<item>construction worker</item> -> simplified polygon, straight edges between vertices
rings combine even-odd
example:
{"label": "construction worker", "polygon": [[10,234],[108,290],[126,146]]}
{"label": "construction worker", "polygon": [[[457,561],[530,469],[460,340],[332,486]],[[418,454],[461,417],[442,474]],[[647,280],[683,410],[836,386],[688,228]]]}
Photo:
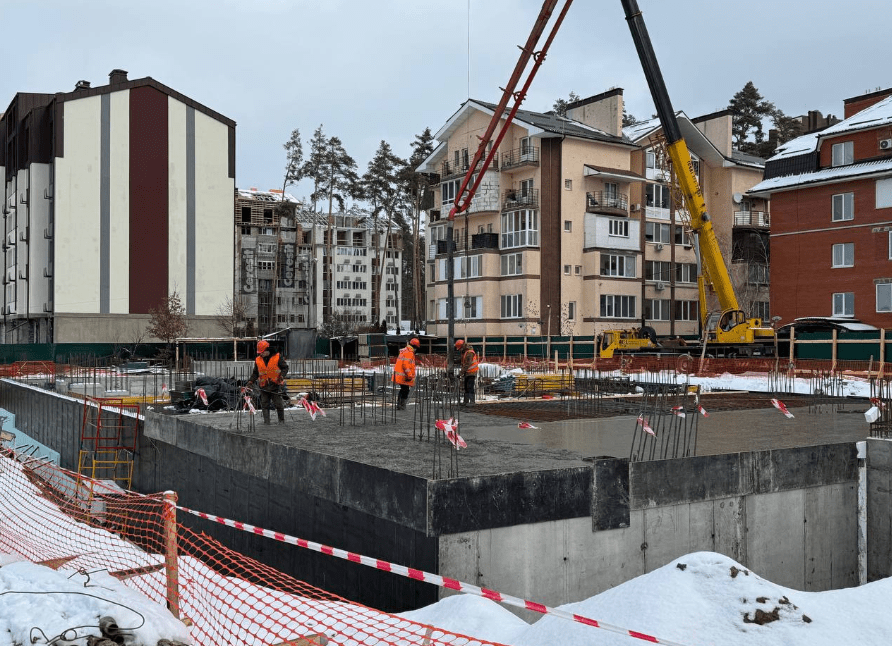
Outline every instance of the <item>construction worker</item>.
{"label": "construction worker", "polygon": [[478,355],[471,345],[466,343],[463,339],[458,339],[455,344],[455,350],[459,352],[461,357],[460,365],[461,365],[459,376],[464,384],[464,391],[463,406],[472,406],[476,403],[475,392],[477,374],[479,367]]}
{"label": "construction worker", "polygon": [[416,368],[415,353],[416,349],[420,347],[420,341],[416,338],[411,338],[404,349],[400,353],[395,364],[392,381],[400,386],[397,403],[396,410],[405,410],[407,401],[409,396],[409,389],[415,384]]}
{"label": "construction worker", "polygon": [[284,404],[281,391],[288,368],[287,364],[278,352],[271,354],[270,345],[266,340],[260,340],[257,344],[257,355],[253,371],[248,383],[249,387],[253,388],[254,384],[258,383],[260,387],[260,402],[264,424],[270,424],[270,402],[276,407],[279,424],[285,424]]}

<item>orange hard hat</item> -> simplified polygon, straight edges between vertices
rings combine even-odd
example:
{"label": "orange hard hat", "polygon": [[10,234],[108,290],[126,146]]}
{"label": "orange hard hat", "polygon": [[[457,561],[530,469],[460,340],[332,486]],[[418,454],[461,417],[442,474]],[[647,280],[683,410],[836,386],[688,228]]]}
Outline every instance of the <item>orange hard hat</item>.
{"label": "orange hard hat", "polygon": [[419,339],[415,338],[411,338],[408,343],[412,346],[416,348],[420,348],[420,343]]}
{"label": "orange hard hat", "polygon": [[455,343],[455,349],[459,349],[464,346],[465,342],[463,339],[457,339]]}
{"label": "orange hard hat", "polygon": [[260,354],[267,350],[269,348],[269,344],[268,342],[264,340],[260,340],[257,344],[257,353]]}

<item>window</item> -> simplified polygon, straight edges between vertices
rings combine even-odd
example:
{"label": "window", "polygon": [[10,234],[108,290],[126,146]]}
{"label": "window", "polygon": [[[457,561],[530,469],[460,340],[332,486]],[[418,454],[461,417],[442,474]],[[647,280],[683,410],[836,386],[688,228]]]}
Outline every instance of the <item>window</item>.
{"label": "window", "polygon": [[[473,278],[481,277],[481,255],[476,255],[454,258],[454,278],[458,279]],[[443,278],[447,278],[444,273]]]}
{"label": "window", "polygon": [[629,224],[628,220],[622,219],[608,219],[608,236],[629,238]]}
{"label": "window", "polygon": [[697,280],[697,265],[692,263],[675,263],[675,279],[677,283],[695,283]]}
{"label": "window", "polygon": [[846,193],[842,194],[837,194],[832,196],[832,221],[842,221],[853,220],[854,202],[854,193]]}
{"label": "window", "polygon": [[854,266],[854,243],[843,243],[841,244],[834,244],[832,247],[832,267],[850,267]]}
{"label": "window", "polygon": [[564,267],[564,275],[571,275],[571,265],[567,264],[565,264]]}
{"label": "window", "polygon": [[515,253],[502,256],[501,259],[501,276],[516,275],[520,275],[523,273],[522,262],[523,253]]}
{"label": "window", "polygon": [[521,161],[528,161],[533,152],[533,150],[530,139],[529,137],[524,137],[520,139],[520,145]]}
{"label": "window", "polygon": [[605,276],[633,278],[636,276],[636,257],[633,255],[615,255],[601,253],[601,260],[600,275]]}
{"label": "window", "polygon": [[516,294],[514,295],[501,295],[500,300],[500,314],[501,318],[520,318],[523,314],[523,298],[521,294]]}
{"label": "window", "polygon": [[644,316],[646,320],[657,321],[669,321],[670,305],[671,302],[667,299],[649,299],[645,300],[644,311]]}
{"label": "window", "polygon": [[503,214],[501,215],[501,248],[505,249],[526,246],[538,246],[538,211],[525,209]]}
{"label": "window", "polygon": [[770,278],[769,265],[760,263],[748,263],[748,284],[753,285],[768,285],[770,282]]}
{"label": "window", "polygon": [[650,222],[647,222],[645,229],[645,239],[647,242],[660,243],[669,243],[671,239],[670,236],[670,225]]}
{"label": "window", "polygon": [[567,232],[572,232],[572,221],[570,220],[565,220],[564,223],[564,231]]}
{"label": "window", "polygon": [[849,141],[832,145],[832,166],[835,167],[853,164],[853,141]]}
{"label": "window", "polygon": [[882,179],[876,181],[876,209],[892,207],[892,179]]}
{"label": "window", "polygon": [[576,265],[575,268],[575,275],[577,275],[577,276],[581,275],[581,267],[580,265]]}
{"label": "window", "polygon": [[698,318],[698,313],[699,305],[698,301],[675,301],[675,321],[696,321]]}
{"label": "window", "polygon": [[532,196],[534,184],[532,178],[520,181],[520,196],[524,197]]}
{"label": "window", "polygon": [[769,301],[757,301],[753,303],[753,310],[752,315],[757,318],[761,319],[763,321],[770,321]]}
{"label": "window", "polygon": [[671,264],[667,261],[648,261],[645,266],[645,280],[651,281],[668,282],[670,281],[670,270]]}
{"label": "window", "polygon": [[576,302],[571,300],[568,304],[567,316],[567,320],[576,320]]}
{"label": "window", "polygon": [[658,184],[647,184],[646,189],[646,205],[649,207],[668,209],[669,207],[669,188],[666,186]]}
{"label": "window", "polygon": [[454,180],[448,181],[441,183],[441,201],[443,205],[452,204],[456,197],[458,189],[462,180],[456,179]]}
{"label": "window", "polygon": [[674,225],[674,240],[677,245],[691,246],[692,244],[691,238],[689,233],[684,226],[680,225]]}
{"label": "window", "polygon": [[564,182],[564,186],[565,190],[572,190],[572,179],[565,179]]}
{"label": "window", "polygon": [[636,318],[636,296],[614,295],[601,295],[600,300],[600,316],[606,318]]}
{"label": "window", "polygon": [[242,207],[241,212],[241,223],[251,223],[251,207]]}
{"label": "window", "polygon": [[892,283],[876,284],[876,312],[892,312]]}
{"label": "window", "polygon": [[847,292],[845,293],[833,293],[833,316],[845,316],[849,317],[854,316],[854,292]]}
{"label": "window", "polygon": [[455,297],[455,314],[456,318],[465,319],[477,319],[482,317],[482,296]]}

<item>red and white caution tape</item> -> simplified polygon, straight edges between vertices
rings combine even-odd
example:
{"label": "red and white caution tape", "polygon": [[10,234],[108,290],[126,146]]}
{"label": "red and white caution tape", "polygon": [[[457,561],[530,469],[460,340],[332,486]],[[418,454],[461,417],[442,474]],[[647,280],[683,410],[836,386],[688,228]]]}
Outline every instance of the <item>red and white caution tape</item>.
{"label": "red and white caution tape", "polygon": [[201,399],[202,403],[206,406],[208,406],[208,399],[205,390],[202,388],[198,388],[195,394]]}
{"label": "red and white caution tape", "polygon": [[642,426],[643,430],[656,438],[656,435],[652,428],[650,427],[646,418],[642,414],[637,417],[637,424]]}
{"label": "red and white caution tape", "polygon": [[315,421],[317,415],[320,414],[324,417],[327,415],[323,409],[314,401],[307,400],[306,397],[301,397],[298,403],[310,414],[312,420]]}
{"label": "red and white caution tape", "polygon": [[772,405],[785,415],[788,418],[794,418],[794,415],[789,411],[784,403],[777,399],[771,399]]}
{"label": "red and white caution tape", "polygon": [[467,444],[458,433],[458,421],[451,417],[449,420],[436,420],[435,424],[436,428],[444,432],[447,438],[456,449],[467,448]]}
{"label": "red and white caution tape", "polygon": [[684,410],[684,407],[680,405],[676,406],[675,406],[671,409],[674,414],[679,417],[684,418],[686,417],[686,414]]}
{"label": "red and white caution tape", "polygon": [[252,413],[252,414],[256,414],[256,409],[253,404],[251,396],[246,394],[244,397],[246,404],[246,409]]}
{"label": "red and white caution tape", "polygon": [[540,428],[533,425],[528,422],[521,422],[519,423],[518,424],[518,428],[523,429],[537,429]]}
{"label": "red and white caution tape", "polygon": [[882,410],[883,409],[885,408],[885,403],[880,399],[875,397],[871,397],[869,400],[872,405]]}
{"label": "red and white caution tape", "polygon": [[178,510],[230,527],[268,538],[371,567],[380,570],[467,594],[471,594],[524,609],[558,617],[589,626],[621,634],[651,643],[673,646],[685,646],[677,642],[658,638],[648,634],[616,626],[535,602],[530,601],[420,570],[377,559],[261,528],[248,524],[178,506]]}
{"label": "red and white caution tape", "polygon": [[697,408],[698,411],[702,416],[707,417],[709,416],[708,412],[700,405],[698,403]]}

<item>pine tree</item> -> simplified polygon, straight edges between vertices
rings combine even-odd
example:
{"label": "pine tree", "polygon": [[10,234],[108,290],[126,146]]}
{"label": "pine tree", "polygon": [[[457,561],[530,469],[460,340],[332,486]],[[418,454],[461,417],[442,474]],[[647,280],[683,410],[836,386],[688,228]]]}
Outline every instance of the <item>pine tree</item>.
{"label": "pine tree", "polygon": [[403,294],[412,293],[411,312],[412,328],[417,331],[424,316],[423,308],[425,300],[423,295],[424,277],[424,262],[423,245],[421,237],[421,216],[427,200],[432,200],[432,183],[434,179],[431,175],[415,171],[426,158],[431,155],[434,149],[434,138],[429,127],[416,137],[411,146],[413,150],[405,169],[404,178],[412,204],[412,227],[411,248],[407,250],[404,244],[403,262],[404,266],[403,277]]}
{"label": "pine tree", "polygon": [[752,81],[748,81],[742,90],[735,93],[728,106],[732,111],[732,135],[736,146],[740,151],[755,154],[763,153],[765,136],[762,123],[765,118],[770,117],[775,110],[775,106],[761,95]]}
{"label": "pine tree", "polygon": [[305,171],[305,165],[303,159],[303,149],[299,129],[294,129],[289,140],[283,146],[286,152],[286,163],[283,184],[283,192],[282,201],[284,201],[284,194],[287,187],[296,183],[303,179]]}
{"label": "pine tree", "polygon": [[356,170],[357,165],[354,159],[346,152],[340,139],[333,135],[326,143],[318,160],[319,164],[314,167],[314,179],[317,183],[311,198],[314,204],[321,199],[328,199],[328,225],[326,246],[327,250],[324,266],[323,280],[329,283],[323,311],[323,318],[328,316],[332,313],[333,261],[332,251],[334,232],[333,204],[337,202],[340,210],[344,212],[346,200],[350,198],[360,198],[363,194]]}
{"label": "pine tree", "polygon": [[313,213],[317,210],[317,196],[322,179],[322,168],[328,141],[324,134],[322,124],[320,124],[314,132],[313,138],[310,143],[310,153],[308,159],[304,162],[302,170],[303,177],[312,178],[314,183],[312,195],[311,196]]}
{"label": "pine tree", "polygon": [[559,98],[554,102],[552,109],[559,116],[566,116],[568,105],[580,99],[580,98],[575,92],[571,91],[570,92],[567,99]]}
{"label": "pine tree", "polygon": [[638,122],[637,118],[632,114],[627,112],[625,105],[623,106],[622,127],[624,128],[632,125]]}
{"label": "pine tree", "polygon": [[[372,219],[375,231],[375,252],[378,259],[378,274],[373,278],[377,287],[373,289],[372,310],[372,320],[380,318],[380,302],[385,266],[387,244],[381,243],[391,239],[394,220],[398,220],[397,224],[405,231],[406,224],[399,207],[405,206],[407,197],[406,186],[402,179],[406,162],[394,154],[390,145],[382,140],[374,156],[361,180],[363,197],[372,205]],[[382,218],[387,222],[382,225],[378,223]],[[400,317],[399,303],[396,316]]]}

